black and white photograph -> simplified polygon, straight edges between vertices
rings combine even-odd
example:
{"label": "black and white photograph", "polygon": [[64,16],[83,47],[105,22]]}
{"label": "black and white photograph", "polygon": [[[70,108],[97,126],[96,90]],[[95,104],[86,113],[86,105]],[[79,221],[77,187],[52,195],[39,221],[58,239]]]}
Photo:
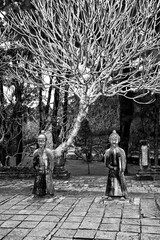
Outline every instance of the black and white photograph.
{"label": "black and white photograph", "polygon": [[0,240],[160,240],[160,0],[0,0]]}

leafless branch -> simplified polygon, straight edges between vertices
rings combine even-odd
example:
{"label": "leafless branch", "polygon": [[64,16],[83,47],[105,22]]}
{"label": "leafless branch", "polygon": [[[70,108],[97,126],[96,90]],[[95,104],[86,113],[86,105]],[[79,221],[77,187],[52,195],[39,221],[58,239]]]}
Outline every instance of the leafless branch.
{"label": "leafless branch", "polygon": [[[20,10],[19,14],[11,13],[12,19],[11,26],[17,34],[17,43],[24,49],[28,49],[34,56],[34,61],[30,61],[21,57],[21,61],[30,65],[30,71],[32,72],[34,66],[40,62],[43,62],[42,70],[49,74],[54,72],[54,76],[61,77],[63,87],[66,83],[70,83],[70,91],[73,91],[80,98],[85,95],[88,103],[92,103],[102,94],[109,96],[117,94],[125,94],[130,90],[138,92],[144,89],[148,91],[160,92],[159,85],[159,55],[160,39],[159,34],[156,30],[156,25],[159,24],[159,3],[155,4],[156,1],[119,0],[115,1],[99,1],[91,0],[67,1],[61,0],[51,1],[37,0],[32,2],[36,11],[24,12]],[[127,67],[129,70],[129,76],[126,80],[123,70]]]}

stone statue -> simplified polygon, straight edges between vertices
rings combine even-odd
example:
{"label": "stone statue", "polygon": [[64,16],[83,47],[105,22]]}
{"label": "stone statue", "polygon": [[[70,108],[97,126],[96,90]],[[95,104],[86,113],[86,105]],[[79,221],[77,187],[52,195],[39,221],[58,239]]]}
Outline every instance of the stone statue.
{"label": "stone statue", "polygon": [[126,155],[124,150],[118,146],[118,145],[120,141],[120,137],[114,129],[113,131],[109,137],[110,147],[110,148],[105,151],[104,158],[105,166],[109,168],[108,177],[105,194],[108,198],[108,199],[112,199],[112,197],[118,196],[122,198],[123,199],[127,198],[128,195],[127,190],[124,174],[124,173],[126,166]]}
{"label": "stone statue", "polygon": [[44,132],[40,133],[37,140],[38,140],[38,149],[35,150],[33,154],[33,166],[35,170],[35,178],[34,185],[32,193],[35,195],[33,196],[43,196],[47,194],[52,195],[54,195],[54,187],[52,175],[53,170],[54,166],[54,157],[52,151],[48,148],[46,148],[47,137],[46,136]]}

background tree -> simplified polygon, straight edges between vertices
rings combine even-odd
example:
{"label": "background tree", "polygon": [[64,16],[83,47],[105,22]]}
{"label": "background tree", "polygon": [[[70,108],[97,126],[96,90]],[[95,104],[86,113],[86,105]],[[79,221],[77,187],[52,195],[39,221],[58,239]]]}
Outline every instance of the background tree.
{"label": "background tree", "polygon": [[[92,160],[92,133],[89,125],[89,121],[87,119],[83,119],[82,123],[81,121],[81,126],[78,132],[76,139],[75,138],[76,151],[75,151],[77,155],[81,157],[83,160],[87,162],[88,170],[88,174],[90,174],[90,165],[89,165]],[[77,147],[81,147],[81,149],[80,154]]]}
{"label": "background tree", "polygon": [[[79,99],[79,111],[72,128],[66,140],[58,148],[59,153],[67,147],[72,144],[82,121],[86,116],[88,112],[88,107],[95,102],[100,95],[112,96],[117,94],[126,95],[129,91],[133,91],[135,95],[140,94],[144,96],[150,91],[159,92],[159,60],[158,56],[159,40],[159,36],[156,29],[156,22],[159,23],[158,10],[159,12],[159,2],[153,1],[124,0],[106,1],[89,0],[71,1],[61,1],[63,0],[51,1],[38,0],[33,2],[33,10],[29,11],[24,11],[20,10],[19,14],[11,13],[12,20],[9,26],[23,36],[19,43],[22,48],[27,49],[33,54],[35,61],[26,63],[35,67],[42,61],[41,71],[49,75],[53,72],[55,77],[62,79],[59,84],[54,83],[56,87],[64,87],[67,83],[69,86],[69,93],[75,94]],[[131,70],[129,76],[126,81],[123,69],[127,67]],[[22,61],[26,62],[22,55]]]}
{"label": "background tree", "polygon": [[6,151],[4,145],[4,138],[7,127],[6,124],[6,117],[5,102],[4,85],[4,78],[3,76],[5,71],[7,67],[7,60],[6,51],[4,47],[7,37],[6,35],[7,29],[5,29],[4,23],[2,19],[0,19],[0,155],[1,163],[4,164],[5,164]]}

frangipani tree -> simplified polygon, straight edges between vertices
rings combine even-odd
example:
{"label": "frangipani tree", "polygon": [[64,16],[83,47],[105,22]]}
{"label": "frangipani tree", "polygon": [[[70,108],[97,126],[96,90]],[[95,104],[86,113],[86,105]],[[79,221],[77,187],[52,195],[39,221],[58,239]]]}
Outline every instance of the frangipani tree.
{"label": "frangipani tree", "polygon": [[[32,0],[33,9],[29,11],[21,11],[20,8],[18,13],[11,12],[12,21],[10,21],[10,25],[16,33],[21,35],[21,39],[16,41],[22,48],[30,51],[33,55],[32,62],[22,58],[21,60],[30,65],[30,72],[34,68],[41,67],[42,71],[49,75],[54,73],[55,77],[60,78],[60,81],[54,86],[60,88],[69,85],[69,91],[79,97],[79,111],[74,123],[73,128],[67,140],[58,147],[59,153],[71,144],[76,136],[82,121],[86,116],[88,111],[88,107],[95,102],[100,95],[112,96],[117,94],[121,94],[125,95],[128,91],[133,91],[144,95],[149,91],[160,92],[159,83],[159,61],[158,51],[160,44],[158,28],[159,24],[159,2],[154,0],[81,0],[77,1],[71,0]],[[129,69],[126,78],[125,69]]]}

